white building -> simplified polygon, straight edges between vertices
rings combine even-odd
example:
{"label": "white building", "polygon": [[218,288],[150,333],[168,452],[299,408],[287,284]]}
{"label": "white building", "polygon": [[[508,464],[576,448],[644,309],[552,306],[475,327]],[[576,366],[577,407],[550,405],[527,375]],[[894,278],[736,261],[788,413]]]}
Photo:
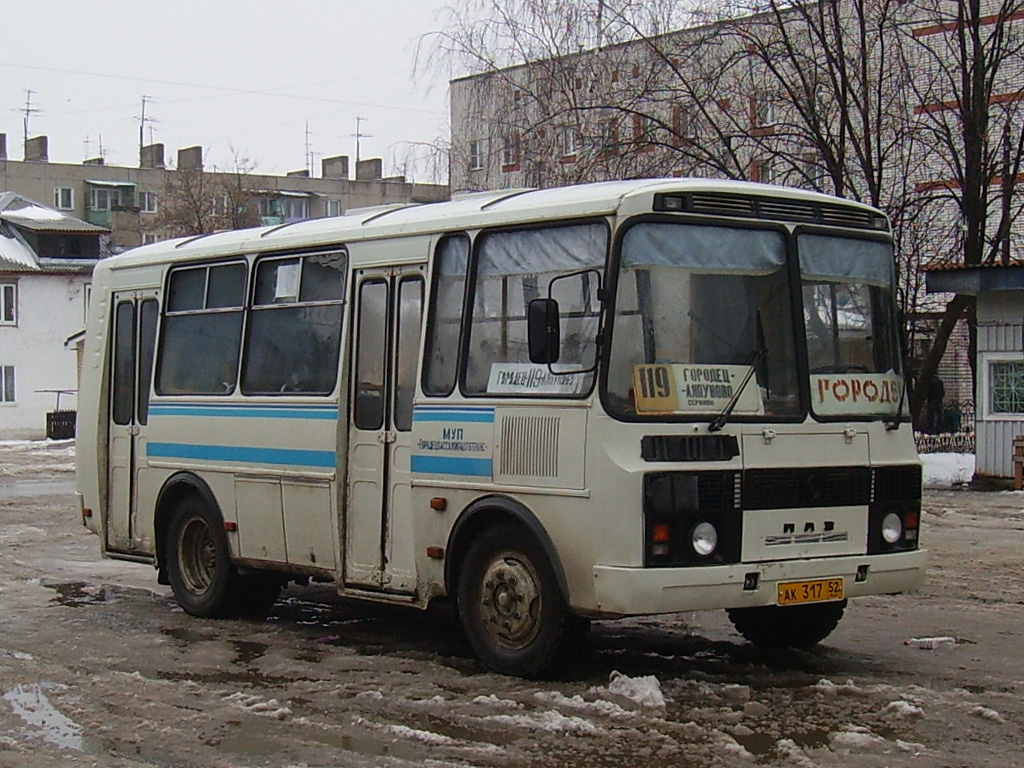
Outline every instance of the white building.
{"label": "white building", "polygon": [[77,357],[63,342],[83,328],[92,268],[103,254],[108,230],[77,219],[9,191],[0,195],[0,439],[35,439],[47,435],[47,413],[76,409]]}

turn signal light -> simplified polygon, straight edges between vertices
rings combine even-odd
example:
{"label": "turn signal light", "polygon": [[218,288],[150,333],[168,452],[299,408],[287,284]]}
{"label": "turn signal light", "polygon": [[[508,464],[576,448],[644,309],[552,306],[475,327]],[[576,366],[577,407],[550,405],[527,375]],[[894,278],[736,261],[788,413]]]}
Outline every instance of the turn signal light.
{"label": "turn signal light", "polygon": [[652,529],[651,539],[655,543],[669,543],[671,539],[671,527],[667,524],[655,524]]}

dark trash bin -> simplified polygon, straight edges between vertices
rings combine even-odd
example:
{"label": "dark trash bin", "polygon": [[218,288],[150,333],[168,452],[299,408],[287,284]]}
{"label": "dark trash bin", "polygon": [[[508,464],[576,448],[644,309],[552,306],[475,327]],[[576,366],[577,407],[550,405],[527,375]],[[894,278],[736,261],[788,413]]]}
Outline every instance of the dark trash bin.
{"label": "dark trash bin", "polygon": [[73,439],[75,436],[76,420],[77,412],[74,410],[62,410],[47,412],[47,418],[46,435],[48,439],[58,440]]}

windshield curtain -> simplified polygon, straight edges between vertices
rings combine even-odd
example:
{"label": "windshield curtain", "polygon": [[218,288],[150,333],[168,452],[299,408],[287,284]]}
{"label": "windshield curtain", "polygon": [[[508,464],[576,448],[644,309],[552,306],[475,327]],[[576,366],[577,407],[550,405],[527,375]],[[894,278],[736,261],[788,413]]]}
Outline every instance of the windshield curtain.
{"label": "windshield curtain", "polygon": [[[718,415],[739,391],[734,413],[738,416],[786,416],[800,413],[791,301],[786,265],[784,234],[777,231],[644,221],[629,228],[623,237],[607,381],[607,401],[612,413],[626,418],[655,415],[700,418]],[[742,386],[753,365],[754,376]]]}
{"label": "windshield curtain", "polygon": [[802,281],[803,310],[809,367],[812,411],[818,416],[891,415],[898,409],[903,388],[898,328],[893,295],[894,262],[892,245],[886,242],[819,235],[804,234],[797,238]]}

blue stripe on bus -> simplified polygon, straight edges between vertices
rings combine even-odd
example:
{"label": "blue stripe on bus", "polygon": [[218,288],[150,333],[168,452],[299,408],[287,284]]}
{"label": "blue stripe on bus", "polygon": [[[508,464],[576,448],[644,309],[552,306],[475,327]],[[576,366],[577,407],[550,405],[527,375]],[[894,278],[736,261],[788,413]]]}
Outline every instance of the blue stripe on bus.
{"label": "blue stripe on bus", "polygon": [[463,476],[488,477],[492,475],[492,459],[413,455],[411,455],[411,471],[415,473],[457,475]]}
{"label": "blue stripe on bus", "polygon": [[309,419],[322,420],[337,420],[339,410],[335,406],[309,407],[258,406],[249,405],[241,406],[219,405],[171,405],[151,404],[150,413],[155,416],[188,416],[211,417]]}
{"label": "blue stripe on bus", "polygon": [[494,409],[455,409],[451,408],[429,409],[415,408],[414,413],[414,421],[423,422],[466,422],[494,423]]}
{"label": "blue stripe on bus", "polygon": [[149,457],[231,462],[242,463],[334,468],[336,464],[336,454],[332,451],[324,451],[236,446],[204,445],[173,443],[149,442],[146,448]]}

